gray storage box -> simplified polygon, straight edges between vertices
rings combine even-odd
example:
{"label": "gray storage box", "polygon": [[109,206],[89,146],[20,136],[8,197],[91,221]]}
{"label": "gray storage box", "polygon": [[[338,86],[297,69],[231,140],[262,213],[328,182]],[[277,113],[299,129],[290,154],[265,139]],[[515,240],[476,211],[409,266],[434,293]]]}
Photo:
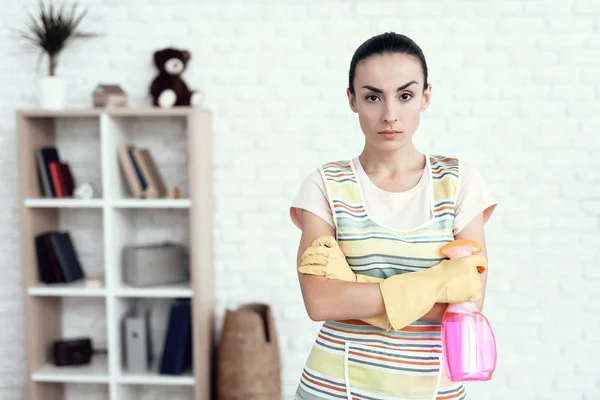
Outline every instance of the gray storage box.
{"label": "gray storage box", "polygon": [[184,246],[180,244],[169,242],[162,242],[164,243],[125,246],[122,251],[122,278],[124,283],[134,286],[148,286],[178,283],[189,281],[189,265],[187,252]]}
{"label": "gray storage box", "polygon": [[121,330],[122,340],[122,346],[123,366],[126,371],[133,373],[145,373],[149,371],[153,359],[151,329],[150,328],[150,308],[144,307],[139,310],[135,306],[130,308],[122,320],[122,326]]}

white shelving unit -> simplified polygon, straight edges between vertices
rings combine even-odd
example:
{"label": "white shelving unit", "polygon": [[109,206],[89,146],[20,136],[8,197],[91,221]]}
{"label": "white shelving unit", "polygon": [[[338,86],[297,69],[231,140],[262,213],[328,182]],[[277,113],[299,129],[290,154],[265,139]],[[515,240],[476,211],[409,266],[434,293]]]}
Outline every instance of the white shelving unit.
{"label": "white shelving unit", "polygon": [[[18,159],[20,199],[23,293],[24,298],[26,362],[26,398],[30,400],[61,400],[66,398],[66,387],[69,383],[107,385],[108,400],[138,400],[158,386],[192,388],[192,400],[208,400],[211,395],[211,361],[214,327],[212,213],[212,121],[210,112],[183,107],[167,110],[155,108],[89,109],[53,111],[41,110],[22,110],[17,112]],[[34,152],[39,146],[56,145],[58,121],[85,120],[98,131],[100,188],[97,198],[87,200],[70,198],[41,198]],[[38,277],[34,238],[39,233],[50,230],[69,230],[69,226],[64,226],[62,215],[77,213],[101,213],[101,224],[86,229],[98,230],[99,243],[88,243],[92,247],[97,246],[102,270],[100,284],[89,284],[83,281],[66,284],[42,284]],[[184,182],[184,198],[136,199],[130,197],[118,165],[117,146],[122,143],[147,144],[143,128],[156,125],[161,129],[170,126],[184,135],[186,142],[177,158],[182,170],[173,172]],[[189,250],[191,279],[189,283],[150,287],[127,286],[121,279],[120,255],[123,245],[163,241],[168,239],[183,242]],[[56,367],[51,362],[50,346],[53,341],[64,337],[64,301],[84,301],[102,301],[106,322],[106,354],[94,355],[91,364],[79,367]],[[140,375],[125,371],[122,363],[121,318],[132,304],[140,299],[162,306],[163,316],[153,326],[162,327],[151,333],[157,339],[153,345],[154,363],[151,370]],[[160,375],[158,370],[167,319],[166,311],[170,301],[176,298],[190,298],[192,302],[193,370],[180,376]],[[156,160],[162,150],[159,146],[150,150]],[[61,159],[66,158],[57,144]],[[79,167],[70,163],[73,170]]]}

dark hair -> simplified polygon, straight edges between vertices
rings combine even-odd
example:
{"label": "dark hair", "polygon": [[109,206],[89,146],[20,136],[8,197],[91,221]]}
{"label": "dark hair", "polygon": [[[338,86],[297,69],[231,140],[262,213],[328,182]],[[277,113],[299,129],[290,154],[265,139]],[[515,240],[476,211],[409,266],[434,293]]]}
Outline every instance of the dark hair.
{"label": "dark hair", "polygon": [[349,84],[348,89],[354,95],[354,81],[357,63],[373,55],[393,54],[397,53],[410,55],[418,58],[422,68],[424,77],[424,84],[423,89],[427,88],[428,69],[422,49],[411,39],[405,35],[392,32],[386,32],[370,38],[357,48],[351,60],[349,74]]}

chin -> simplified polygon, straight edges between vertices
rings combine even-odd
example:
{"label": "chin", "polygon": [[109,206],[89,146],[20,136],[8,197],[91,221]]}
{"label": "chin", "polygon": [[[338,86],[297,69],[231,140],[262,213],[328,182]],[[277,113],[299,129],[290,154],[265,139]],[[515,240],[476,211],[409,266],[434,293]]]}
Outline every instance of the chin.
{"label": "chin", "polygon": [[379,146],[382,151],[396,151],[406,147],[407,143],[403,142],[402,143],[384,144],[383,146]]}
{"label": "chin", "polygon": [[408,138],[404,138],[395,140],[382,140],[376,137],[375,140],[370,141],[370,145],[379,150],[384,151],[391,151],[398,150],[403,148],[411,142]]}

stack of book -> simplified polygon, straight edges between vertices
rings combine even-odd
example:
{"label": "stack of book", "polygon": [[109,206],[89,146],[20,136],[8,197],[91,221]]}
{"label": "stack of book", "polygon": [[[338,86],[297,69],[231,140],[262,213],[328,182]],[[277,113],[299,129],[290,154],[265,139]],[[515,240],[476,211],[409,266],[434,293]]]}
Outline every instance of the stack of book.
{"label": "stack of book", "polygon": [[35,235],[35,245],[39,277],[40,282],[48,284],[55,283],[67,283],[80,280],[86,278],[83,270],[74,245],[70,235],[68,231],[49,231]]}
{"label": "stack of book", "polygon": [[118,156],[119,166],[131,195],[136,198],[157,198],[164,197],[167,193],[164,182],[150,153],[149,149],[145,148],[140,148],[130,145],[122,145],[118,147]]}
{"label": "stack of book", "polygon": [[57,148],[52,146],[43,146],[36,149],[35,154],[40,187],[40,192],[43,197],[53,197],[60,198],[73,196],[73,192],[75,184],[70,168],[68,163],[61,161],[59,155]]}

